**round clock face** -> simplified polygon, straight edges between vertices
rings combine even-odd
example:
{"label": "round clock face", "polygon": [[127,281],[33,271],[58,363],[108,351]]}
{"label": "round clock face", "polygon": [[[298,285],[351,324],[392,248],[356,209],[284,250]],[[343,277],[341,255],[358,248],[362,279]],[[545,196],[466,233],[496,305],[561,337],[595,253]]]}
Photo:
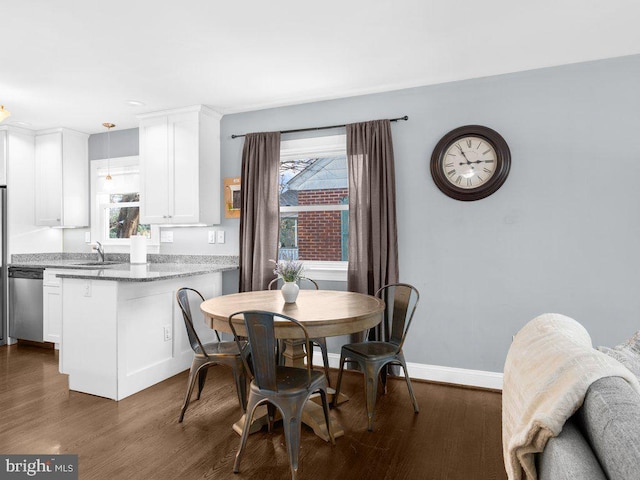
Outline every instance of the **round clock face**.
{"label": "round clock face", "polygon": [[496,170],[496,152],[494,147],[481,137],[473,136],[460,137],[461,138],[447,148],[444,155],[444,159],[441,165],[444,175],[448,182],[463,189],[471,189],[476,188],[489,181],[493,176]]}
{"label": "round clock face", "polygon": [[495,192],[506,180],[510,167],[510,151],[504,139],[496,132],[490,128],[476,125],[471,125],[458,128],[445,135],[437,144],[431,157],[431,172],[435,183],[442,192],[455,199],[468,201],[481,199]]}

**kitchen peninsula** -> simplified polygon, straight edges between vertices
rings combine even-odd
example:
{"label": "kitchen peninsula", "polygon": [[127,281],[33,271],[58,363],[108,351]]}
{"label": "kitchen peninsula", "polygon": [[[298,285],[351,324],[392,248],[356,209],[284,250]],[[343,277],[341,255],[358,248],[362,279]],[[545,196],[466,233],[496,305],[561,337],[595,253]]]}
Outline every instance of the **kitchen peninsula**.
{"label": "kitchen peninsula", "polygon": [[[222,272],[237,269],[237,257],[223,256],[149,255],[150,263],[139,265],[118,262],[129,258],[124,255],[107,255],[106,264],[98,264],[71,254],[63,254],[62,258],[30,258],[26,256],[12,257],[12,265],[32,266],[37,265],[45,267],[45,279],[58,279],[60,286],[61,325],[60,348],[60,372],[69,375],[69,389],[119,400],[168,378],[189,368],[193,357],[184,326],[181,312],[175,301],[175,291],[183,286],[199,290],[207,299],[222,294]],[[203,342],[213,341],[213,331],[195,317],[194,322]],[[199,312],[199,304],[191,306],[193,312]]]}

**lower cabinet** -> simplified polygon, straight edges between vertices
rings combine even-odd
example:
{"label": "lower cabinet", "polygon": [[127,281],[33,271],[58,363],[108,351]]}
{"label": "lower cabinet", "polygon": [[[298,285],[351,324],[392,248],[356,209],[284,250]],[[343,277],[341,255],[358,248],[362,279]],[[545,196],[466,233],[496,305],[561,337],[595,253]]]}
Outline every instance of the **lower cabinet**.
{"label": "lower cabinet", "polygon": [[55,276],[62,270],[46,269],[44,273],[43,284],[43,337],[45,342],[51,342],[55,343],[57,348],[60,346],[62,333],[62,309],[61,280]]}
{"label": "lower cabinet", "polygon": [[[62,325],[62,342],[60,361],[69,377],[69,389],[113,399],[119,400],[160,382],[189,368],[193,359],[193,352],[190,346],[181,312],[176,301],[176,291],[181,287],[190,287],[200,291],[207,299],[221,294],[222,273],[217,272],[170,280],[143,282],[96,280],[63,278],[62,310],[64,314]],[[214,332],[204,323],[204,316],[200,313],[199,302],[195,302],[190,306],[194,319],[194,323],[203,342],[214,340]]]}

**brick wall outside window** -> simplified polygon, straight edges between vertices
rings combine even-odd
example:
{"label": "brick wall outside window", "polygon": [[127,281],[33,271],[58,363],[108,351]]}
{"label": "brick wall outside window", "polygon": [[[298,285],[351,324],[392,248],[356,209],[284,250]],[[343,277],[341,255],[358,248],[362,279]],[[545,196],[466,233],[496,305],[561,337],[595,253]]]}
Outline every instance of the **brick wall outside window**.
{"label": "brick wall outside window", "polygon": [[[326,211],[324,212],[298,212],[298,255],[301,260],[342,261],[341,224],[341,211]],[[306,190],[298,191],[298,206],[306,205],[341,204],[343,199],[348,195],[348,188],[340,189]]]}

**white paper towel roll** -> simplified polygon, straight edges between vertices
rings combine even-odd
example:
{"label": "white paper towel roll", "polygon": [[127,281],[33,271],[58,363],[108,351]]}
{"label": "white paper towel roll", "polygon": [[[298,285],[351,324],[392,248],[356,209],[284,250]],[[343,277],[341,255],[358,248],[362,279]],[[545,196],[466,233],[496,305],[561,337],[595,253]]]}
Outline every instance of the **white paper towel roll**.
{"label": "white paper towel roll", "polygon": [[141,235],[138,235],[130,237],[130,264],[143,264],[147,263],[147,238]]}

